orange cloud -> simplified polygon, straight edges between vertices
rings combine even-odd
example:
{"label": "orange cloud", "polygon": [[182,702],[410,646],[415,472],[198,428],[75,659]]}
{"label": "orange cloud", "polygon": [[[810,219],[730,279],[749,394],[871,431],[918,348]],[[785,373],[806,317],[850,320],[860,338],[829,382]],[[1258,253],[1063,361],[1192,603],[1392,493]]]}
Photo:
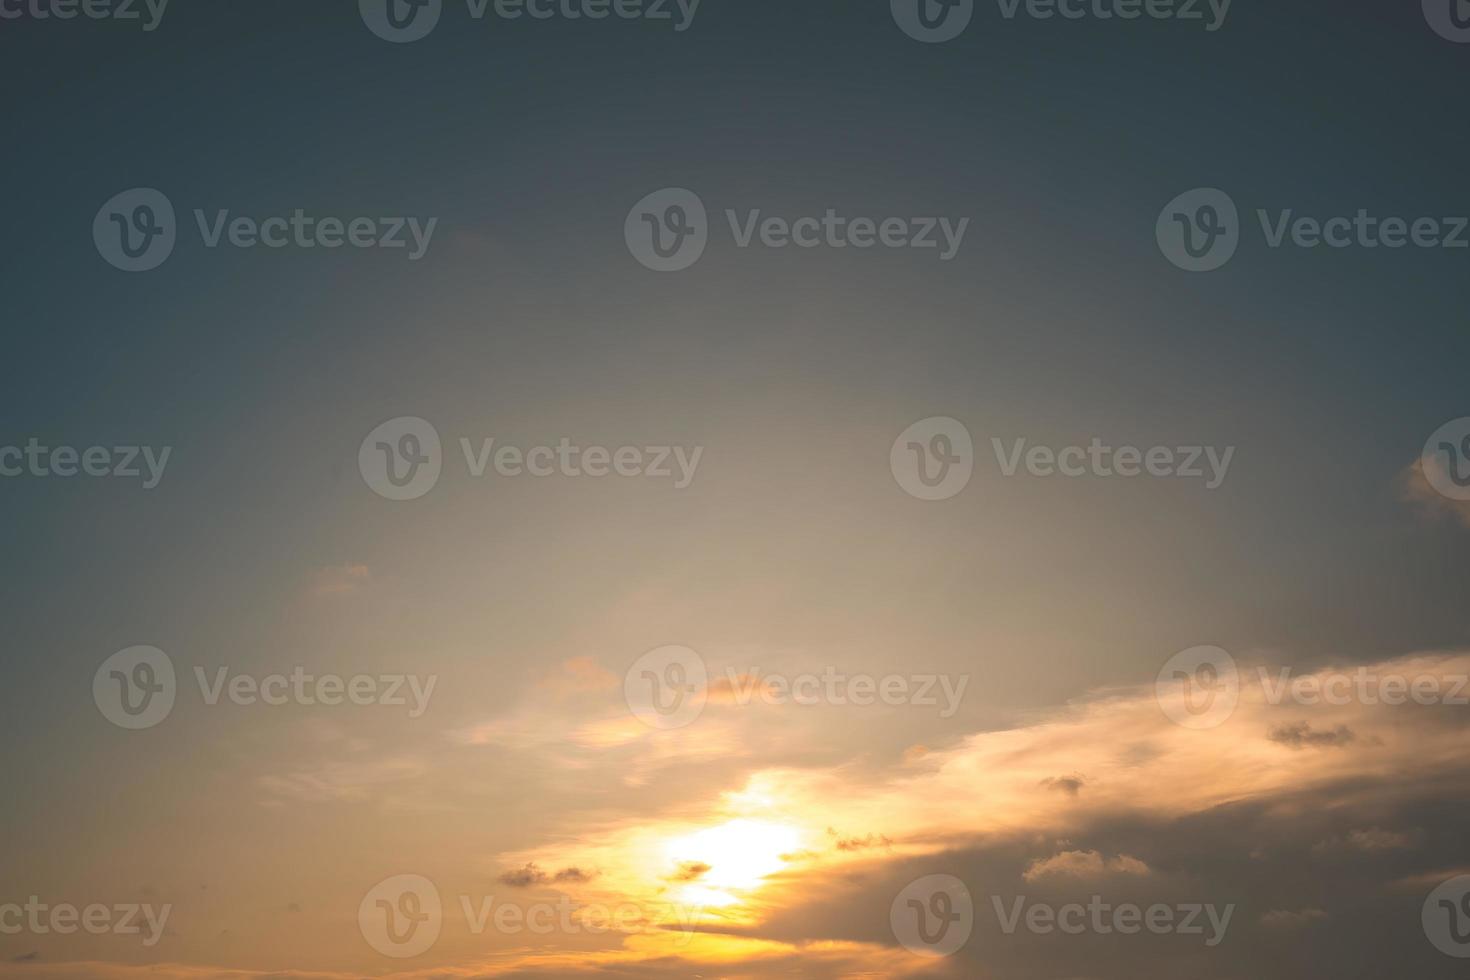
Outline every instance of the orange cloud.
{"label": "orange cloud", "polygon": [[1023,874],[1024,881],[1033,881],[1050,876],[1058,876],[1085,879],[1097,879],[1111,874],[1145,876],[1151,874],[1151,869],[1143,862],[1131,856],[1121,854],[1114,858],[1106,859],[1097,851],[1086,851],[1074,850],[1061,852],[1049,858],[1034,861]]}

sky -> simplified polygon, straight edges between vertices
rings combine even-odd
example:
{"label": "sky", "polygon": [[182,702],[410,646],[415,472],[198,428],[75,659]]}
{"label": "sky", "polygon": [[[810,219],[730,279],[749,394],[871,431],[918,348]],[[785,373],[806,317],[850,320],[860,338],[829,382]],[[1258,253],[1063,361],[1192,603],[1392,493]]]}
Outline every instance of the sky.
{"label": "sky", "polygon": [[1465,129],[1449,103],[1470,59],[1470,10],[1437,1],[1347,8],[1320,0],[1218,3],[673,0],[197,4],[0,0],[5,374],[0,390],[0,720],[0,978],[981,978],[985,980],[1252,980],[1461,975],[1470,952],[1470,679],[1470,428]]}

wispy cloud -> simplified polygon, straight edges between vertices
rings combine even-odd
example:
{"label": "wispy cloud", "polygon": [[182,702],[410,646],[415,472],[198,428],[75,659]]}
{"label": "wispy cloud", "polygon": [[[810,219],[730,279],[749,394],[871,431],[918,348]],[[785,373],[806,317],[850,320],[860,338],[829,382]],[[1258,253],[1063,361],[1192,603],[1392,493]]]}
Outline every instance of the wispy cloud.
{"label": "wispy cloud", "polygon": [[307,589],[308,595],[314,598],[327,598],[351,595],[364,589],[372,580],[371,570],[367,564],[350,562],[316,569],[309,578]]}
{"label": "wispy cloud", "polygon": [[[1439,493],[1425,475],[1423,459],[1419,459],[1401,472],[1398,481],[1401,499],[1416,507],[1428,517],[1455,520],[1470,528],[1470,501],[1454,500]],[[1435,466],[1443,467],[1447,464],[1436,461]],[[1444,478],[1448,479],[1447,472]]]}

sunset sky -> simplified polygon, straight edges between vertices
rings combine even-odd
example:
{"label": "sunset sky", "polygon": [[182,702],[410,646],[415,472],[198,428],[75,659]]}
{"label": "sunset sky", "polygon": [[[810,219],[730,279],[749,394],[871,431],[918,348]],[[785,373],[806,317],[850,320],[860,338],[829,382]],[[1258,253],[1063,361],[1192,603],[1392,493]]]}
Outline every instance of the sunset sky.
{"label": "sunset sky", "polygon": [[[1270,247],[1255,215],[1464,215],[1465,125],[1451,109],[1470,51],[1434,33],[1417,3],[1348,9],[1316,0],[1235,0],[1221,29],[1170,20],[1042,20],[979,3],[963,36],[930,45],[904,35],[887,0],[704,0],[685,30],[674,20],[477,19],[449,0],[432,34],[406,44],[375,37],[354,3],[174,4],[153,30],[113,20],[0,19],[6,199],[0,447],[170,447],[160,479],[0,476],[0,575],[6,624],[0,696],[0,978],[128,980],[434,978],[1208,980],[1463,976],[1465,961],[1436,947],[1437,888],[1470,872],[1470,708],[1453,697],[1470,671],[1470,501],[1445,494],[1436,431],[1470,415],[1467,249]],[[427,250],[207,247],[193,214],[286,215],[437,218]],[[959,249],[740,246],[725,213],[969,219]],[[1222,480],[1004,473],[1016,443],[1232,449]],[[1240,208],[1240,249],[1221,270],[1192,274],[1160,254],[1159,209],[1190,188],[1224,188]],[[157,188],[177,211],[178,243],[161,267],[134,275],[99,254],[93,223],[128,188]],[[670,476],[475,475],[473,454],[492,446],[666,449]],[[1230,911],[1200,934],[1006,929],[1014,909],[1093,902]],[[624,236],[650,193],[690,189],[708,210],[709,245],[690,269],[653,272]],[[944,499],[919,499],[898,469],[911,425],[955,419],[973,440],[969,484]],[[380,444],[402,450],[400,419],[425,420],[443,443],[432,490],[396,501],[366,471]],[[964,884],[968,937],[959,949],[918,948],[898,922],[931,875]],[[162,650],[175,673],[172,710],[148,726],[104,706],[112,686],[158,676],[105,665],[136,646]],[[1202,646],[1230,654],[1233,712],[1207,722],[1168,665]],[[138,934],[8,926],[33,895],[49,906],[138,906]],[[1282,697],[1282,675],[1418,679],[1443,698]],[[640,693],[669,647],[705,672],[690,688],[703,710],[665,725]],[[292,674],[373,679],[369,703],[322,704],[290,688]],[[391,934],[418,915],[427,947],[409,956]],[[853,678],[907,685],[901,697],[854,697]],[[282,704],[230,695],[279,674]],[[772,678],[814,677],[811,698],[778,697]]]}

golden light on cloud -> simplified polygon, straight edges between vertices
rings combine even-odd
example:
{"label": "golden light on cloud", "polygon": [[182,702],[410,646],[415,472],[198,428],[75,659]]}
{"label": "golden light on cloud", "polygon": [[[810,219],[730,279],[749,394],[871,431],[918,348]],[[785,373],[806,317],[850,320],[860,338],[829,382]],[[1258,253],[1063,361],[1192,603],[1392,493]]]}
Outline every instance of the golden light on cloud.
{"label": "golden light on cloud", "polygon": [[[446,937],[428,960],[395,977],[598,976],[611,969],[651,978],[706,974],[735,980],[784,974],[838,980],[865,976],[969,976],[975,960],[936,961],[892,944],[888,902],[930,856],[986,863],[987,883],[1009,873],[1015,889],[1169,889],[1183,881],[1169,852],[1151,850],[1148,835],[1115,842],[1094,834],[1099,822],[1143,819],[1154,829],[1226,807],[1263,808],[1274,821],[1291,820],[1308,806],[1354,814],[1364,784],[1397,794],[1458,777],[1464,768],[1464,732],[1452,707],[1352,697],[1303,703],[1275,666],[1242,659],[1235,708],[1214,730],[1195,730],[1172,721],[1156,685],[1111,688],[1016,723],[911,750],[886,765],[755,765],[751,757],[721,750],[741,723],[756,728],[766,720],[712,715],[684,733],[655,732],[614,713],[590,717],[573,694],[571,710],[533,727],[520,712],[450,733],[459,748],[534,753],[550,773],[574,773],[571,786],[614,764],[625,794],[622,810],[597,810],[543,831],[532,847],[487,852],[494,896],[443,875]],[[393,791],[401,764],[390,758],[360,769],[341,762],[263,784],[288,804],[358,803]],[[1318,861],[1340,866],[1355,854],[1410,854],[1424,834],[1376,809],[1306,839]],[[475,931],[453,914],[466,888],[474,903],[572,908],[563,942],[527,943],[522,935]],[[1435,680],[1439,689],[1465,696],[1454,680],[1470,674],[1470,653],[1425,653],[1362,667],[1369,677]],[[1314,907],[1307,896],[1261,913],[1274,927],[1300,911]],[[1315,690],[1333,691],[1341,669],[1295,675]],[[716,758],[741,764],[704,779]],[[1451,872],[1436,870],[1421,882],[1427,890]]]}
{"label": "golden light on cloud", "polygon": [[[501,856],[509,863],[576,864],[602,871],[589,890],[618,898],[679,906],[685,922],[751,925],[767,921],[821,874],[838,866],[873,867],[987,839],[1045,837],[1030,866],[1030,875],[1148,877],[1149,865],[1125,853],[1104,853],[1056,844],[1099,816],[1141,812],[1171,820],[1242,801],[1265,799],[1394,772],[1407,779],[1452,767],[1463,752],[1461,733],[1443,714],[1356,702],[1342,705],[1275,703],[1254,664],[1242,670],[1239,707],[1217,735],[1173,725],[1162,710],[1152,687],[1110,689],[1011,729],[975,733],[947,746],[908,756],[901,767],[860,778],[842,768],[773,767],[749,772],[740,787],[724,790],[704,806],[626,819],[551,847]],[[1470,656],[1425,654],[1367,667],[1374,674],[1443,677],[1470,672]],[[1319,733],[1352,732],[1352,742],[1322,737]],[[842,814],[842,827],[831,829],[832,814]]]}

